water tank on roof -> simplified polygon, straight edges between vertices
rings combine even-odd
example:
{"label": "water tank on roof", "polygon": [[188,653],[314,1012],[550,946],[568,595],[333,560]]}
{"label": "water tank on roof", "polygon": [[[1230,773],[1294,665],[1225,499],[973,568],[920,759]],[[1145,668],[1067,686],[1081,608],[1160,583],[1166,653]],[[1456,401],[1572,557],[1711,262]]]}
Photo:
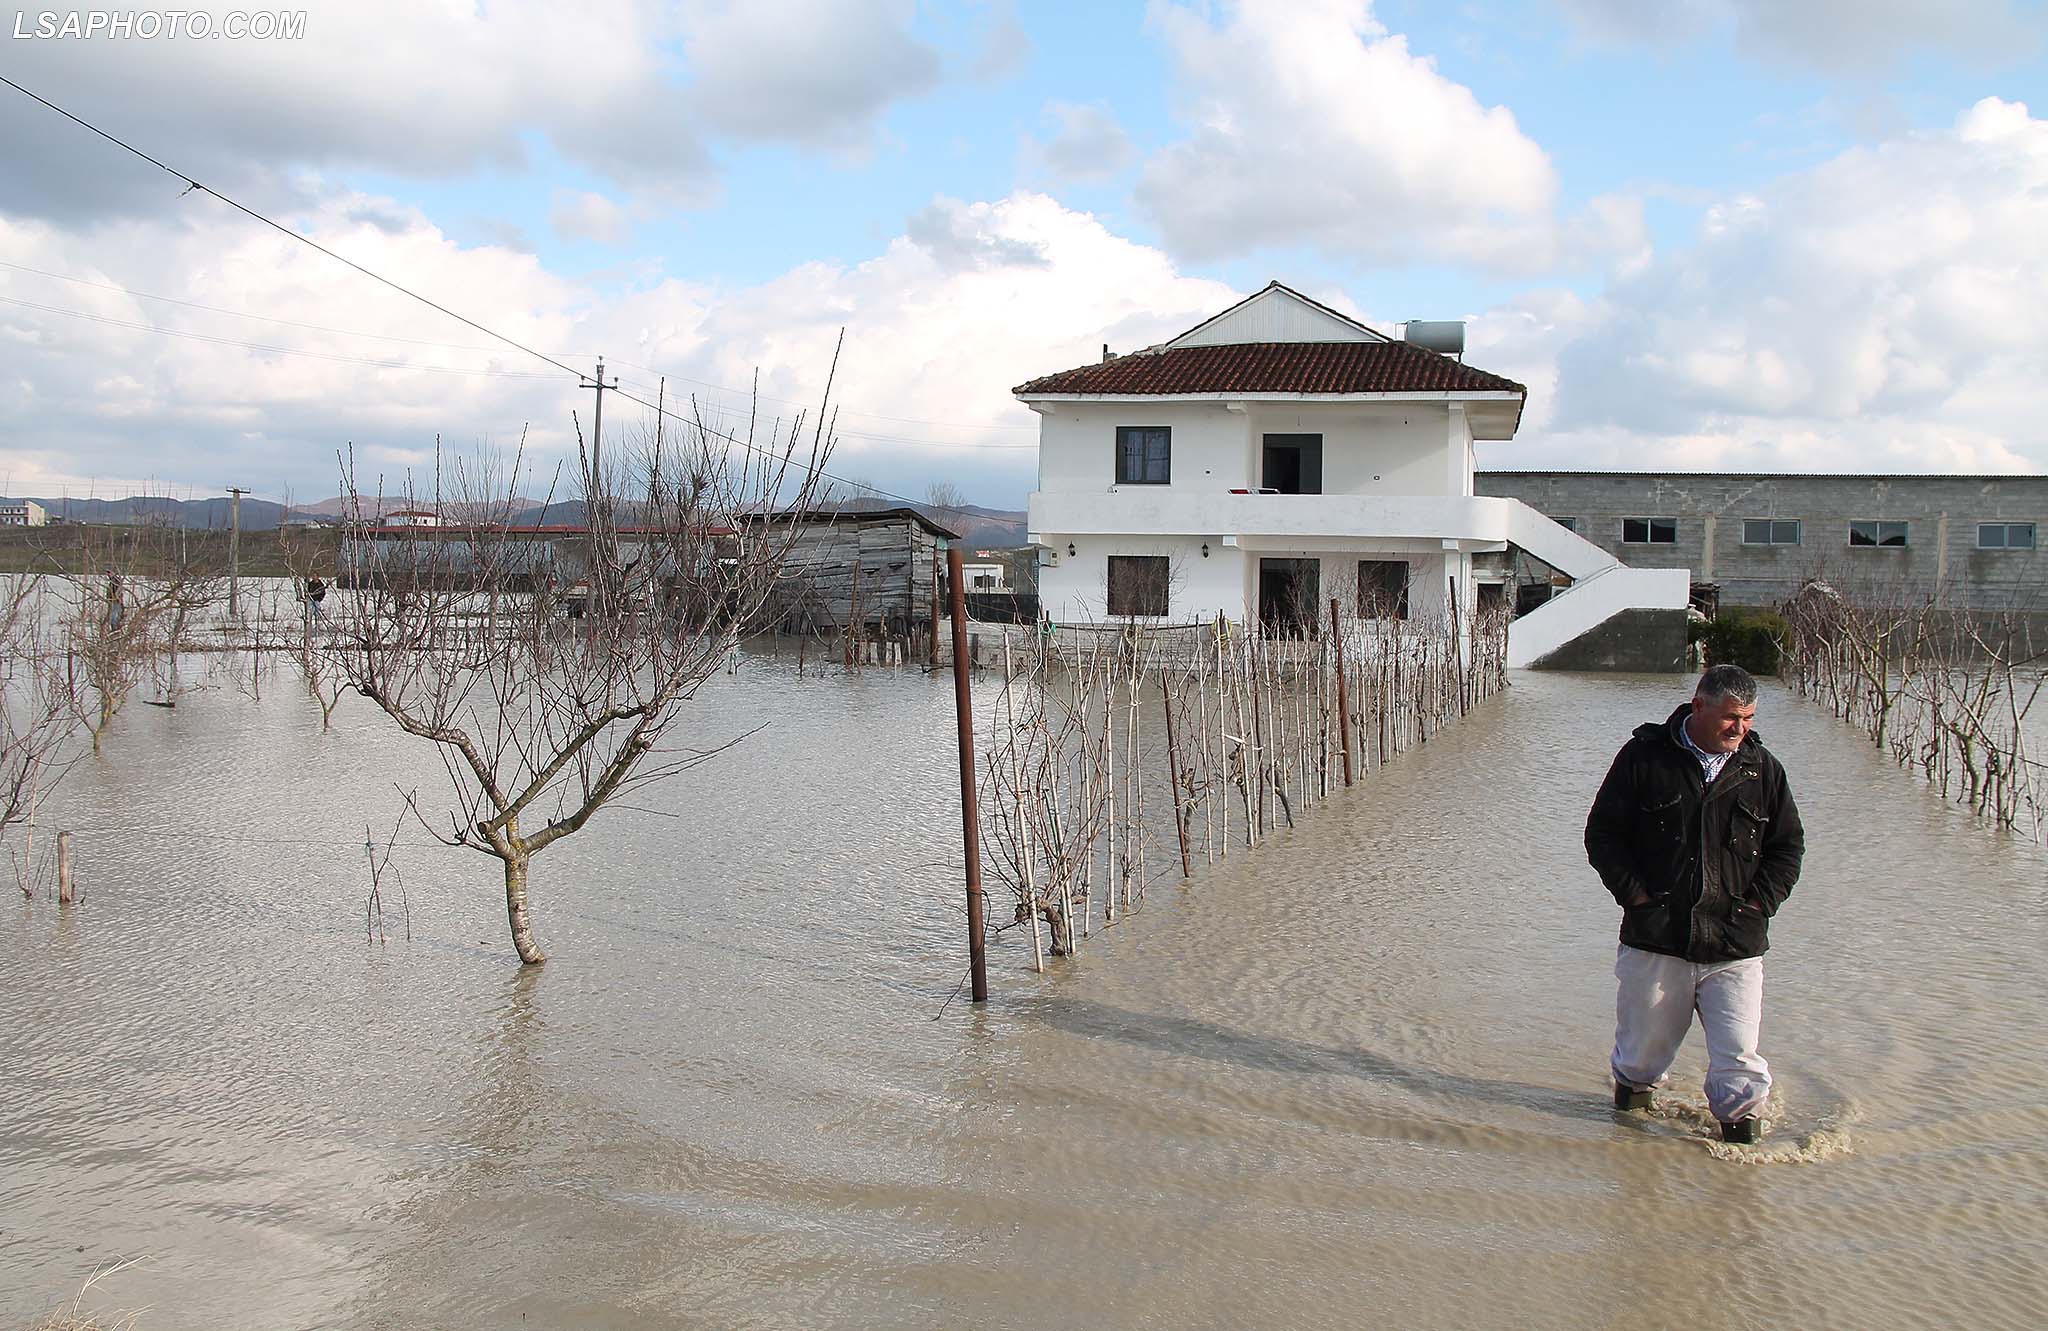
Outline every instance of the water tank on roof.
{"label": "water tank on roof", "polygon": [[1426,349],[1449,355],[1463,355],[1465,336],[1465,321],[1409,321],[1405,326],[1404,336],[1406,341]]}

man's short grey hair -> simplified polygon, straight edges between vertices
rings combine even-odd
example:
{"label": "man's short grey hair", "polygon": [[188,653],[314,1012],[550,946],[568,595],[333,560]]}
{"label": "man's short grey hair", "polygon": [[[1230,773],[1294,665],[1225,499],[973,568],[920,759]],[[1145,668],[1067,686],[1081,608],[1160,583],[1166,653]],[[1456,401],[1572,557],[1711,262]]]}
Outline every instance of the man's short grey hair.
{"label": "man's short grey hair", "polygon": [[1755,704],[1758,692],[1757,681],[1749,672],[1734,664],[1717,664],[1707,668],[1700,678],[1695,694],[1705,702],[1716,703],[1729,698],[1741,705]]}

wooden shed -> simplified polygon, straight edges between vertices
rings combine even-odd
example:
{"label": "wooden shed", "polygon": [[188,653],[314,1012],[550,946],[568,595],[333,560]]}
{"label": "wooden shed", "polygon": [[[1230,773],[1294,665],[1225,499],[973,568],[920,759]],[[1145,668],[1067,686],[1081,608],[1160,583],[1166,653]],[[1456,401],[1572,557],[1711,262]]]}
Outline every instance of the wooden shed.
{"label": "wooden shed", "polygon": [[767,611],[765,627],[780,632],[840,632],[857,625],[867,636],[905,638],[926,628],[943,578],[944,549],[958,536],[909,506],[858,510],[793,510],[776,514],[772,520],[779,529],[795,523],[800,527],[780,576],[780,586]]}

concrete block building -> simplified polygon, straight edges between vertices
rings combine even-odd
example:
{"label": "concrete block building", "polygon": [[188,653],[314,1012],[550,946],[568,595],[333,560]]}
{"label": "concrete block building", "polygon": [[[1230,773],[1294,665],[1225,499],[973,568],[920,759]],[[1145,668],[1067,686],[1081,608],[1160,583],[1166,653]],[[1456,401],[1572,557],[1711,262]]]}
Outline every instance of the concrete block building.
{"label": "concrete block building", "polygon": [[[1484,471],[1475,476],[1476,493],[1519,500],[1632,567],[1688,569],[1694,583],[1715,585],[1722,605],[1771,606],[1787,600],[1808,578],[1823,578],[1847,590],[1940,597],[1958,608],[2048,610],[2048,555],[2041,550],[2039,526],[2048,521],[2048,476]],[[1523,581],[1548,576],[1525,557],[1519,561]]]}

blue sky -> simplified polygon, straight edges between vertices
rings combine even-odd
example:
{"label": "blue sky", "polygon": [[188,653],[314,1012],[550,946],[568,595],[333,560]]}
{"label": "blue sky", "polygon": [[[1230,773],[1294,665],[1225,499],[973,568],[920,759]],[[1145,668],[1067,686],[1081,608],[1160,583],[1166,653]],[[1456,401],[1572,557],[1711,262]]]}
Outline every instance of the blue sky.
{"label": "blue sky", "polygon": [[[643,384],[763,386],[779,404],[815,400],[837,328],[847,328],[838,471],[911,496],[944,481],[991,505],[1019,506],[1031,484],[1030,425],[1007,387],[1092,355],[1165,337],[1275,277],[1370,320],[1469,318],[1472,361],[1530,384],[1524,431],[1485,466],[2037,471],[2048,463],[2040,430],[2048,355],[2048,132],[2043,8],[1997,0],[1481,4],[1351,0],[1111,6],[869,3],[633,4],[568,17],[524,0],[479,10],[372,4],[314,7],[296,43],[7,40],[15,15],[0,10],[0,71],[223,191],[529,345],[582,358],[603,351]],[[540,456],[565,448],[576,390],[537,365],[254,225],[0,88],[0,315],[0,480],[9,493],[210,492],[237,480],[271,493],[332,494],[336,448],[352,443],[395,472],[426,464],[436,433],[467,448],[526,431]]]}

